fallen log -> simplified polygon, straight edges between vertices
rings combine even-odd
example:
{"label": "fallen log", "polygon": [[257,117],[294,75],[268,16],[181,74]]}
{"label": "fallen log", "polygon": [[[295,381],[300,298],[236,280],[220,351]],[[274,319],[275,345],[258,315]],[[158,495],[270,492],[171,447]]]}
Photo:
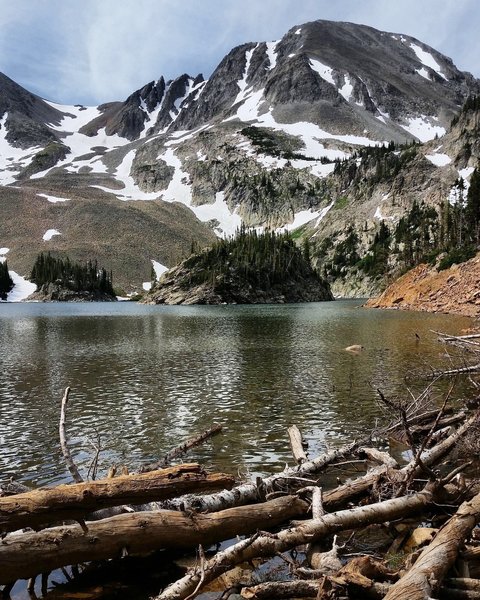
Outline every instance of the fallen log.
{"label": "fallen log", "polygon": [[199,591],[203,585],[211,581],[227,570],[240,563],[249,561],[255,558],[268,557],[306,543],[318,541],[325,536],[342,530],[355,528],[375,523],[383,523],[387,521],[409,516],[424,509],[433,500],[433,491],[430,486],[421,492],[400,498],[395,498],[374,504],[328,514],[319,519],[306,521],[297,527],[281,531],[275,535],[258,533],[252,537],[242,541],[218,553],[204,564],[201,570],[192,570],[183,577],[169,586],[155,600],[182,600]]}
{"label": "fallen log", "polygon": [[248,587],[244,587],[241,591],[241,596],[249,600],[258,600],[278,598],[279,599],[304,598],[317,598],[321,585],[321,581],[294,580],[295,581],[276,581],[268,582]]}
{"label": "fallen log", "polygon": [[234,484],[234,478],[224,474],[207,474],[196,462],[138,475],[130,475],[89,482],[59,486],[49,489],[40,489],[20,494],[0,498],[0,534],[26,527],[36,527],[51,523],[56,523],[66,520],[82,520],[87,514],[99,509],[127,504],[162,500],[193,491],[197,492],[228,488]]}
{"label": "fallen log", "polygon": [[88,532],[84,533],[80,526],[74,525],[50,528],[39,532],[13,533],[0,540],[0,584],[6,584],[16,580],[29,578],[43,572],[49,572],[60,567],[90,561],[119,557],[126,553],[134,555],[147,553],[164,548],[192,548],[201,544],[206,546],[240,535],[249,534],[266,525],[274,527],[292,518],[306,515],[309,504],[295,496],[287,496],[253,506],[237,507],[216,513],[204,514],[187,514],[176,511],[141,512],[120,515],[99,521],[88,523]]}
{"label": "fallen log", "polygon": [[[277,581],[267,582],[253,586],[245,587],[241,590],[241,596],[249,600],[264,600],[300,598],[312,598],[319,599],[337,597],[331,595],[330,590],[336,587],[344,590],[353,591],[355,598],[368,598],[372,600],[382,600],[393,586],[388,583],[371,582],[369,586],[356,585],[353,581],[342,581],[343,578],[330,577],[326,576],[312,581],[299,580],[289,581]],[[480,593],[474,590],[443,586],[439,590],[439,600],[480,600]],[[321,594],[326,591],[326,595]]]}
{"label": "fallen log", "polygon": [[411,569],[394,585],[385,597],[385,600],[426,600],[435,595],[447,573],[457,558],[460,547],[475,526],[480,520],[480,493],[470,501],[463,503],[455,514],[439,531],[432,542],[424,549]]}
{"label": "fallen log", "polygon": [[140,470],[141,473],[147,472],[164,468],[170,464],[172,460],[188,452],[188,450],[201,444],[208,439],[220,433],[223,428],[221,425],[216,424],[200,434],[190,438],[178,446],[166,453],[162,460],[143,466]]}
{"label": "fallen log", "polygon": [[307,462],[308,458],[304,450],[303,438],[300,430],[297,425],[293,425],[288,428],[288,433],[293,456],[297,464],[301,465],[303,463]]}
{"label": "fallen log", "polygon": [[[262,501],[267,493],[282,490],[288,492],[289,481],[319,473],[337,460],[348,456],[367,443],[365,439],[328,452],[293,469],[288,467],[282,472],[266,477],[255,483],[250,482],[237,486],[230,490],[202,496],[188,496],[165,502],[164,508],[178,510],[194,510],[200,512],[213,512],[235,506]],[[378,468],[334,490],[324,493],[324,504],[328,507],[341,505],[354,497],[366,492],[378,479],[381,474],[386,472],[387,466]],[[432,448],[421,453],[422,464],[432,466],[452,449],[459,440],[477,419],[476,415],[471,417],[446,439]],[[410,479],[422,473],[422,469],[414,459],[400,470],[400,478]],[[428,417],[433,417],[438,414],[438,410],[428,412]],[[420,417],[425,418],[425,414]]]}
{"label": "fallen log", "polygon": [[349,455],[361,445],[366,444],[366,439],[358,442],[354,442],[337,449],[328,452],[312,460],[306,462],[294,469],[288,468],[281,472],[270,476],[254,483],[250,482],[237,486],[231,490],[200,496],[193,496],[174,499],[165,504],[165,508],[177,510],[194,510],[200,512],[214,512],[235,506],[253,503],[264,500],[266,493],[277,491],[283,487],[283,491],[288,492],[288,480],[303,478],[321,470],[330,465],[339,459]]}

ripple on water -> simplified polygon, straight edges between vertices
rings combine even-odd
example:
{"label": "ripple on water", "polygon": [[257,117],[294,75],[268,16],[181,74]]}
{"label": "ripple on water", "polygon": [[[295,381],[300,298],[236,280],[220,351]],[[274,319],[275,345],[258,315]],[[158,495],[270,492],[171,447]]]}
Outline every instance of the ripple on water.
{"label": "ripple on water", "polygon": [[[72,450],[85,472],[93,457],[92,440],[102,444],[101,467],[103,473],[114,463],[136,466],[162,456],[183,439],[220,422],[225,432],[193,451],[188,457],[222,470],[264,472],[281,469],[291,459],[286,428],[294,422],[302,429],[313,453],[348,440],[369,429],[380,414],[376,399],[377,387],[391,395],[404,393],[404,375],[419,365],[419,356],[432,365],[442,360],[431,329],[457,333],[471,322],[467,319],[410,313],[356,310],[356,301],[318,304],[252,307],[175,307],[40,305],[0,306],[0,339],[3,369],[0,375],[0,476],[15,473],[35,483],[52,483],[68,479],[58,446],[58,419],[61,396],[67,384],[72,390],[67,421]],[[365,351],[357,356],[343,351],[346,346],[358,343],[365,345]]]}

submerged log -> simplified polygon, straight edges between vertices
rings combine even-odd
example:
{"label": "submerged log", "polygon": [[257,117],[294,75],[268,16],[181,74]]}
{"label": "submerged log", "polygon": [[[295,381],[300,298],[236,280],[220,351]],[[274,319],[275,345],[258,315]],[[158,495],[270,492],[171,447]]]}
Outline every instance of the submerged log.
{"label": "submerged log", "polygon": [[0,532],[4,533],[26,527],[37,527],[49,523],[57,523],[62,521],[83,519],[89,513],[99,509],[127,504],[161,500],[194,491],[198,492],[231,487],[235,478],[224,474],[207,474],[196,462],[144,474],[123,476],[90,482],[59,486],[49,489],[40,489],[16,495],[0,498]]}
{"label": "submerged log", "polygon": [[200,434],[190,438],[171,450],[164,456],[162,460],[149,464],[143,466],[140,470],[141,473],[147,472],[164,468],[170,464],[172,460],[186,453],[191,449],[201,444],[208,439],[218,434],[222,431],[223,427],[219,424],[215,424],[210,428]]}
{"label": "submerged log", "polygon": [[14,533],[6,536],[0,543],[0,585],[20,579],[32,577],[39,573],[48,572],[63,566],[90,561],[119,557],[125,554],[142,554],[165,548],[192,548],[199,545],[209,545],[239,535],[249,534],[261,527],[274,527],[292,518],[307,515],[308,504],[295,496],[286,496],[262,504],[234,508],[211,514],[187,514],[174,511],[143,512],[120,515],[99,521],[88,523],[88,533],[84,532],[78,524],[47,529],[40,532]]}

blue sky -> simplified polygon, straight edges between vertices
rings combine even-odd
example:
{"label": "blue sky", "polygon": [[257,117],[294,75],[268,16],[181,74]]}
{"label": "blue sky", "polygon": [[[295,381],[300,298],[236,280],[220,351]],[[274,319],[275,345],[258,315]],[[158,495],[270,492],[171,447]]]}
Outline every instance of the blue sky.
{"label": "blue sky", "polygon": [[168,80],[185,72],[194,75],[202,72],[207,78],[221,59],[233,46],[250,41],[266,41],[278,39],[294,25],[317,19],[348,21],[366,24],[383,30],[412,35],[450,57],[459,68],[480,76],[480,1],[474,0],[340,0],[0,0],[0,70],[31,91],[47,99],[62,103],[82,103],[95,105],[102,102],[125,99],[132,91],[163,74]]}

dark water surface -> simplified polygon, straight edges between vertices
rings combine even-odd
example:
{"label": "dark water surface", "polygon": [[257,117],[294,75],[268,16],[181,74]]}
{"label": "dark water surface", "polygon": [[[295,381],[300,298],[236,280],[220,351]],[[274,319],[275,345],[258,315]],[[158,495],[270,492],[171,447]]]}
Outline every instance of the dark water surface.
{"label": "dark water surface", "polygon": [[[128,303],[106,304],[0,304],[0,478],[16,473],[20,480],[44,485],[69,480],[60,455],[57,430],[60,402],[65,386],[72,387],[67,424],[73,453],[84,473],[94,454],[90,441],[100,436],[104,450],[101,456],[102,473],[112,464],[126,463],[131,469],[158,457],[185,438],[220,422],[225,432],[189,455],[189,460],[199,460],[206,466],[232,472],[270,472],[291,460],[286,430],[289,424],[297,423],[311,444],[312,454],[329,444],[336,445],[372,428],[380,412],[376,397],[377,387],[390,395],[405,395],[404,375],[431,365],[445,365],[442,349],[431,330],[458,333],[472,323],[467,318],[416,313],[360,309],[356,300],[294,305],[195,307],[153,307]],[[345,346],[361,343],[366,349],[357,355],[344,351]]]}

